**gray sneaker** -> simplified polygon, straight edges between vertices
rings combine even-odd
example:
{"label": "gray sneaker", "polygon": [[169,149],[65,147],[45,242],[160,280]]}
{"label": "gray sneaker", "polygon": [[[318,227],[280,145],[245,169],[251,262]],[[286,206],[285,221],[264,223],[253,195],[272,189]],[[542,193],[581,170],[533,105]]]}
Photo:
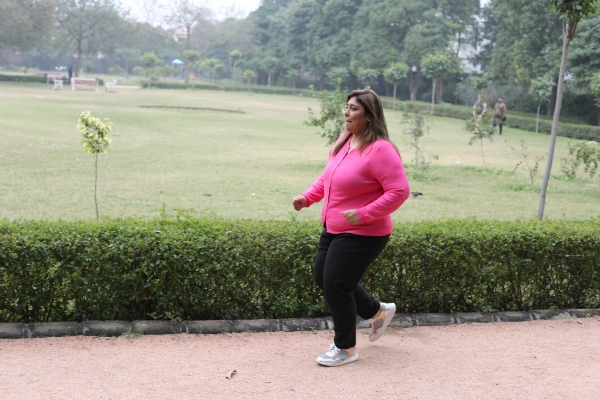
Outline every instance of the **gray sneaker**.
{"label": "gray sneaker", "polygon": [[395,313],[396,309],[396,305],[393,303],[380,303],[380,311],[371,320],[371,331],[368,339],[370,342],[374,342],[380,338],[391,321]]}
{"label": "gray sneaker", "polygon": [[321,356],[317,357],[316,362],[324,366],[332,367],[333,366],[338,366],[358,360],[358,354],[355,347],[348,349],[341,349],[337,348],[333,343],[327,352]]}

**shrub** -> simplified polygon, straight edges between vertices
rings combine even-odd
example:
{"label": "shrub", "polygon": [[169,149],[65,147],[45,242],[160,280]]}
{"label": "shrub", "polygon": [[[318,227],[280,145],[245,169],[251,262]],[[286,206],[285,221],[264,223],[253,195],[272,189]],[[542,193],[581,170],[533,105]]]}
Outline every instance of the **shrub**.
{"label": "shrub", "polygon": [[[326,305],[312,278],[312,267],[320,230],[316,222],[250,221],[232,221],[213,218],[174,220],[107,219],[99,221],[0,221],[0,321],[44,321],[105,319],[212,319],[309,317],[328,315]],[[461,220],[398,225],[387,247],[364,277],[362,284],[378,298],[396,302],[400,312],[506,311],[547,308],[598,307],[600,303],[600,220],[572,222],[554,221],[504,222]]]}
{"label": "shrub", "polygon": [[11,82],[27,82],[44,83],[44,85],[47,81],[47,78],[44,76],[40,76],[18,75],[14,75],[0,74],[0,81]]}

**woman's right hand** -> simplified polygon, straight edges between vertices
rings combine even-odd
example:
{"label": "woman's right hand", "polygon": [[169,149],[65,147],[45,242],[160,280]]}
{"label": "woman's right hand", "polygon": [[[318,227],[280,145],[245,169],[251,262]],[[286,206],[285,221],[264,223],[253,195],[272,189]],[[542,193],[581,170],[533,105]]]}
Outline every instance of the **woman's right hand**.
{"label": "woman's right hand", "polygon": [[300,195],[293,197],[293,206],[296,211],[298,211],[302,209],[303,208],[307,207],[307,201],[305,197],[306,196]]}

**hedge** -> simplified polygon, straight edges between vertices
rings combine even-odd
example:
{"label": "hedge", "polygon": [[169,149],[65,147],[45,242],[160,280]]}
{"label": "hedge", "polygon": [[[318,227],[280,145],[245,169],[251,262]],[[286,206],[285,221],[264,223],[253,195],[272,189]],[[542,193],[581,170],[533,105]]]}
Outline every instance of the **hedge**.
{"label": "hedge", "polygon": [[[328,315],[327,307],[312,277],[312,265],[320,231],[317,222],[235,221],[206,218],[176,221],[168,219],[141,220],[133,219],[107,219],[99,221],[0,221],[0,322],[166,319],[230,319],[304,317]],[[388,246],[363,278],[363,285],[382,301],[396,302],[401,313],[432,312],[483,312],[559,308],[596,308],[600,306],[600,220],[570,222],[558,221],[501,222],[469,220],[397,224]]]}
{"label": "hedge", "polygon": [[241,92],[248,91],[254,93],[276,94],[283,95],[293,95],[311,97],[317,97],[320,92],[318,90],[300,89],[295,89],[286,87],[276,86],[270,87],[262,85],[244,85],[236,86],[220,85],[197,82],[193,82],[189,84],[174,82],[151,82],[151,88],[166,89],[215,90]]}
{"label": "hedge", "polygon": [[0,74],[0,81],[11,82],[25,82],[44,83],[44,84],[47,82],[47,78],[44,76],[21,75],[14,75]]}
{"label": "hedge", "polygon": [[[0,81],[13,82],[25,82],[42,83],[46,84],[48,79],[44,76],[20,75],[12,75],[0,74]],[[104,79],[100,78],[95,78],[98,80],[99,86],[104,86]]]}
{"label": "hedge", "polygon": [[[587,140],[600,141],[600,126],[587,125],[580,123],[559,123],[558,135],[564,137],[582,140]],[[436,105],[434,108],[434,115],[445,117],[456,118],[465,120],[472,117],[472,109],[464,106],[450,105]],[[535,132],[536,128],[536,117],[528,117],[521,113],[518,116],[508,112],[504,125],[509,127],[528,131]],[[539,123],[539,133],[550,134],[552,126],[552,121],[547,119],[540,118]],[[431,107],[430,103],[419,102],[411,103],[417,105],[423,112],[430,113]],[[487,112],[493,112],[491,109]]]}

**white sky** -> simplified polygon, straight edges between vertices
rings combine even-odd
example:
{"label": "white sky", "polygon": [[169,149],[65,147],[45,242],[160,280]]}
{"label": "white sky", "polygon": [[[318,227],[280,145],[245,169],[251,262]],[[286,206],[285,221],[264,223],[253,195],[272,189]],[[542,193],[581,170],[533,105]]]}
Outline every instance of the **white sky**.
{"label": "white sky", "polygon": [[[195,2],[199,5],[205,4],[208,8],[212,9],[218,19],[225,15],[225,10],[233,6],[245,17],[252,11],[256,10],[260,5],[261,0],[198,0]],[[139,11],[142,2],[138,0],[119,0],[123,7],[130,10],[130,15],[136,19],[144,19],[143,12]]]}

